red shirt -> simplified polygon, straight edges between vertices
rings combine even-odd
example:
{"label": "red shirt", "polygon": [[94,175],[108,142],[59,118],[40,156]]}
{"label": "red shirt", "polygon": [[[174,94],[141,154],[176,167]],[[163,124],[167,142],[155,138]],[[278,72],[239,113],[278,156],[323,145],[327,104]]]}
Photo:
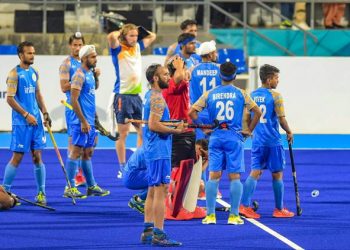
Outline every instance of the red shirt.
{"label": "red shirt", "polygon": [[163,90],[162,93],[165,100],[168,106],[170,113],[170,118],[172,119],[185,120],[190,124],[191,120],[188,114],[190,106],[189,93],[189,82],[184,80],[183,80],[178,84],[177,85],[172,77],[169,82],[169,86],[168,88]]}

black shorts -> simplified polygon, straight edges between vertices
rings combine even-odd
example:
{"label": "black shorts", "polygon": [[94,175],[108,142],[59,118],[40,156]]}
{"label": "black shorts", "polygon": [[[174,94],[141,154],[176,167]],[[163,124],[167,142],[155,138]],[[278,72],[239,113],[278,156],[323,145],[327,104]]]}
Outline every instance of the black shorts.
{"label": "black shorts", "polygon": [[171,158],[172,164],[172,169],[173,167],[177,167],[181,164],[180,163],[181,160],[192,159],[196,160],[195,145],[196,136],[194,131],[190,132],[188,132],[180,134],[174,134],[172,138],[172,154]]}
{"label": "black shorts", "polygon": [[113,106],[114,104],[114,109],[116,117],[116,120],[118,124],[125,124],[125,118],[141,120],[142,118],[142,101],[139,95],[129,94],[116,94],[115,96]]}

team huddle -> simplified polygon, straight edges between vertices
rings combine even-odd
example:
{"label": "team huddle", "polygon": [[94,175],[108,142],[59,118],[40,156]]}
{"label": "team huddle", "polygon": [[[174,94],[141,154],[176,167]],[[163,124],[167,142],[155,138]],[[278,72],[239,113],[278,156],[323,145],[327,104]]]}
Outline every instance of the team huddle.
{"label": "team huddle", "polygon": [[[157,35],[133,24],[125,24],[120,30],[111,32],[107,38],[116,75],[116,81],[113,88],[113,106],[119,137],[115,144],[120,167],[118,175],[126,188],[142,191],[130,199],[129,206],[144,214],[144,229],[141,235],[141,243],[162,246],[181,246],[181,242],[170,239],[164,230],[164,219],[184,220],[203,217],[202,224],[216,224],[216,199],[220,196],[219,183],[224,170],[228,172],[229,184],[230,212],[227,223],[233,225],[245,224],[241,217],[259,219],[260,215],[252,208],[252,197],[263,170],[271,170],[275,203],[273,217],[286,218],[295,216],[283,204],[284,189],[283,180],[283,170],[285,166],[285,155],[279,130],[280,125],[286,133],[289,143],[293,143],[293,135],[285,117],[283,97],[275,90],[279,82],[279,68],[266,64],[260,67],[261,87],[249,93],[234,85],[237,68],[232,62],[226,62],[220,65],[216,63],[217,57],[216,45],[214,41],[200,43],[196,40],[197,26],[194,20],[186,20],[181,25],[182,32],[177,42],[169,47],[164,65],[154,64],[148,67],[145,73],[150,89],[142,99],[142,61],[141,52],[155,41]],[[63,191],[64,198],[84,199],[90,196],[105,196],[110,194],[109,190],[100,187],[94,177],[92,160],[94,148],[99,143],[95,125],[97,119],[95,93],[98,88],[100,71],[97,67],[97,55],[94,45],[85,45],[83,36],[78,32],[69,38],[70,54],[59,68],[61,91],[65,93],[67,106],[65,111],[68,137],[68,147],[66,165],[68,182]],[[43,205],[47,204],[45,187],[46,171],[40,154],[46,143],[44,126],[51,127],[51,120],[41,94],[38,71],[31,66],[34,61],[35,49],[32,43],[25,41],[18,46],[19,65],[10,71],[7,80],[7,101],[12,110],[12,137],[10,149],[14,153],[5,168],[2,193],[0,191],[0,209],[7,209],[15,205],[16,201],[10,194],[12,183],[25,152],[32,152],[37,189],[36,202]],[[244,155],[244,141],[252,135],[251,166],[250,175],[242,185],[241,173],[245,172]],[[127,161],[125,144],[130,128],[130,120],[138,135],[137,149]],[[205,195],[206,209],[195,206],[200,192]],[[77,188],[84,184],[87,192],[82,192]],[[139,35],[146,32],[146,36]]]}

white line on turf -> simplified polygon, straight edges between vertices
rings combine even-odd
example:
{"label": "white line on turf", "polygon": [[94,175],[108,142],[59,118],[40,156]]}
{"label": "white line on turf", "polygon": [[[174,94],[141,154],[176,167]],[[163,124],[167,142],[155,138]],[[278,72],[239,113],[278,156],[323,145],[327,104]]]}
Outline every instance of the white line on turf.
{"label": "white line on turf", "polygon": [[[303,248],[275,231],[261,223],[254,219],[253,219],[242,217],[246,220],[258,227],[275,237],[286,244],[294,249],[301,250],[303,250]],[[225,207],[228,208],[230,207],[230,204],[221,199],[216,199],[216,202]]]}

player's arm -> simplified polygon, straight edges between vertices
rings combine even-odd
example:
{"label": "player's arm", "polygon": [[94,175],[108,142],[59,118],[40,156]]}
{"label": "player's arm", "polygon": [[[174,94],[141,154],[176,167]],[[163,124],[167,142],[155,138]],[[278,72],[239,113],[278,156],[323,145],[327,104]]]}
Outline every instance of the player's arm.
{"label": "player's arm", "polygon": [[35,117],[25,110],[14,98],[16,94],[18,85],[18,78],[17,73],[15,69],[14,69],[12,70],[11,70],[7,78],[7,102],[11,108],[20,114],[25,118],[29,125],[37,125],[37,121],[36,121]]}
{"label": "player's arm", "polygon": [[107,35],[107,39],[109,47],[112,49],[114,49],[120,46],[119,38],[120,36],[120,32],[118,31],[114,31],[112,32]]}
{"label": "player's arm", "polygon": [[177,46],[177,43],[174,43],[168,47],[167,54],[165,59],[164,66],[166,66],[169,60],[174,54],[175,50]]}
{"label": "player's arm", "polygon": [[149,35],[142,39],[144,46],[144,48],[146,48],[150,46],[155,40],[156,38],[156,34],[152,32],[147,30],[147,31]]}
{"label": "player's arm", "polygon": [[279,119],[279,121],[280,125],[287,135],[287,140],[291,143],[293,143],[293,134],[291,130],[285,117],[285,112],[283,99],[281,95],[279,93],[275,92],[274,93],[274,105],[275,111]]}
{"label": "player's arm", "polygon": [[197,120],[198,118],[198,113],[202,111],[206,106],[207,99],[210,92],[209,90],[208,92],[206,92],[192,105],[188,114],[192,120]]}
{"label": "player's arm", "polygon": [[37,81],[36,94],[36,98],[39,108],[41,111],[43,115],[44,119],[44,124],[45,126],[48,125],[51,127],[52,123],[51,119],[47,111],[47,109],[42,95],[41,92],[39,81]]}
{"label": "player's arm", "polygon": [[81,129],[83,133],[87,133],[89,132],[91,128],[82,112],[81,107],[78,101],[80,94],[84,81],[84,75],[80,72],[75,72],[77,73],[73,76],[71,88],[71,103],[74,111],[81,123]]}
{"label": "player's arm", "polygon": [[171,128],[164,125],[160,122],[162,116],[165,108],[165,103],[163,99],[160,95],[155,96],[157,95],[151,97],[151,108],[150,115],[148,123],[150,130],[154,131],[155,132],[167,134],[179,134],[183,132],[184,128],[183,122],[182,122],[175,128]]}
{"label": "player's arm", "polygon": [[60,66],[59,70],[60,84],[62,92],[65,93],[68,91],[70,91],[70,84],[69,80],[70,76],[70,67],[69,62],[65,61]]}
{"label": "player's arm", "polygon": [[262,113],[260,109],[257,105],[247,93],[243,90],[241,90],[245,99],[245,106],[247,109],[248,110],[253,113],[253,117],[249,120],[246,122],[248,122],[248,126],[246,130],[242,131],[243,136],[250,136],[252,132],[255,128],[258,123]]}

